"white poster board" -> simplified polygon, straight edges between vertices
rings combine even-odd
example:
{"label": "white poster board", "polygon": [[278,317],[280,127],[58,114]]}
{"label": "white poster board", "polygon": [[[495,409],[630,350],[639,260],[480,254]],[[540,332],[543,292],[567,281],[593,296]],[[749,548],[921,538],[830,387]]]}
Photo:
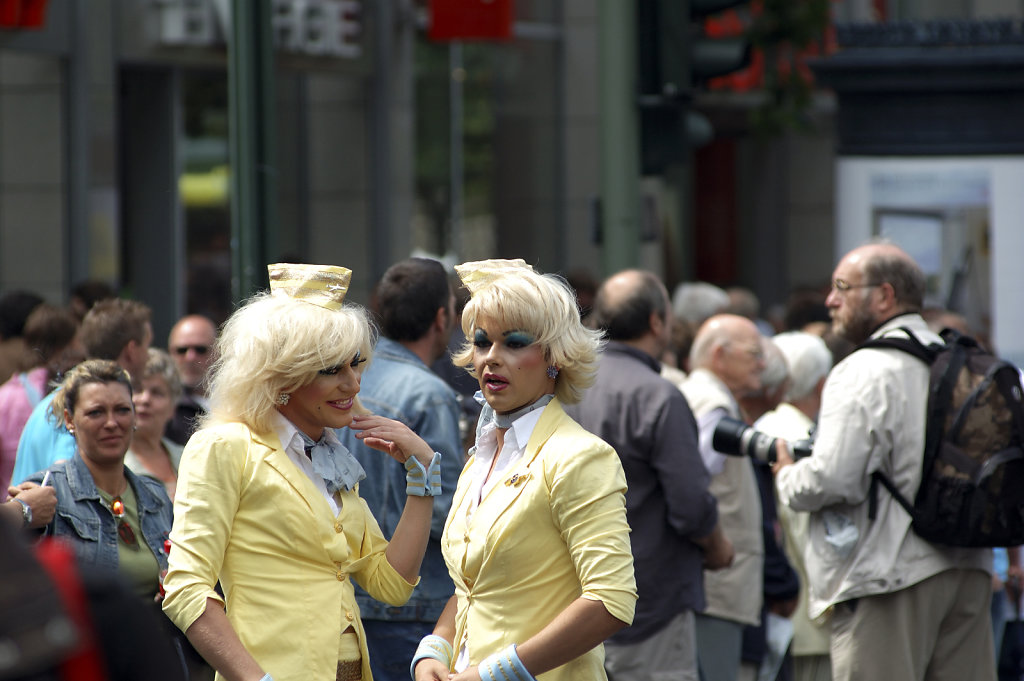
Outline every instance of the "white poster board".
{"label": "white poster board", "polygon": [[928,278],[926,305],[949,308],[965,316],[973,327],[988,335],[998,354],[1024,367],[1024,157],[948,157],[928,158],[852,157],[838,159],[836,190],[836,258],[876,236],[884,236],[907,250],[920,263]]}

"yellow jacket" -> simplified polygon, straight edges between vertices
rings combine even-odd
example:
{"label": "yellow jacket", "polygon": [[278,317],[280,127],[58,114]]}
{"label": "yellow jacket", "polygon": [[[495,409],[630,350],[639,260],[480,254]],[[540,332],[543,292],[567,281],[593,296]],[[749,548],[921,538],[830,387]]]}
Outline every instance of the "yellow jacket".
{"label": "yellow jacket", "polygon": [[[548,624],[579,596],[602,602],[611,615],[628,624],[632,622],[636,592],[625,507],[625,476],[615,450],[568,417],[555,399],[545,409],[530,438],[523,458],[486,494],[467,525],[471,461],[460,478],[442,540],[443,553],[456,587],[457,604],[455,656],[465,642],[471,666],[512,643],[522,643]],[[598,646],[577,659],[539,676],[543,681],[577,680],[605,679],[603,646]]]}
{"label": "yellow jacket", "polygon": [[208,598],[220,599],[213,587],[219,579],[227,600],[227,616],[247,650],[276,681],[336,679],[339,634],[351,624],[356,630],[362,650],[364,680],[371,679],[363,631],[349,574],[374,597],[397,606],[405,603],[413,589],[390,565],[382,554],[388,544],[357,490],[341,493],[342,509],[337,518],[313,483],[288,457],[275,434],[257,434],[241,424],[223,424],[197,432],[186,445],[180,466],[163,609],[183,632],[203,613]]}

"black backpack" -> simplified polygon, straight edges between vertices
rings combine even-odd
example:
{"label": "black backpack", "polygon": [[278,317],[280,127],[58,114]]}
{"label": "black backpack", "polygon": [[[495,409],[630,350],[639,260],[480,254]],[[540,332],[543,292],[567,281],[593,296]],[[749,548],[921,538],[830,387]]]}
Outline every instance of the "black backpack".
{"label": "black backpack", "polygon": [[888,477],[877,470],[873,475],[911,515],[913,531],[928,541],[952,546],[985,547],[1024,545],[1024,403],[1020,373],[1017,368],[982,349],[974,339],[947,328],[941,334],[946,345],[924,345],[905,327],[907,338],[885,337],[868,340],[857,348],[894,348],[911,354],[931,366],[922,479],[912,505]]}

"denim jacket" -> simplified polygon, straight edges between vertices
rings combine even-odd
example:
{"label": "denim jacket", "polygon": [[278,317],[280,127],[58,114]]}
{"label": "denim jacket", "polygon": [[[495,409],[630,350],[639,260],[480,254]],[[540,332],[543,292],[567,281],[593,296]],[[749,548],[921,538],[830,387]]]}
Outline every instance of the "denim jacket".
{"label": "denim jacket", "polygon": [[[430,538],[420,572],[421,581],[405,607],[392,607],[374,600],[357,587],[356,594],[363,619],[398,621],[435,622],[455,589],[441,554],[440,538],[464,461],[459,430],[459,406],[456,393],[412,352],[396,341],[380,337],[372,361],[362,376],[359,397],[364,406],[376,414],[400,421],[414,431],[441,455],[442,495],[434,499]],[[354,431],[345,428],[337,431],[342,443],[354,454],[366,472],[366,479],[359,484],[359,495],[365,500],[385,535],[392,537],[406,502],[406,472],[403,466],[383,453],[368,447],[354,437]]]}
{"label": "denim jacket", "polygon": [[[55,517],[45,531],[47,535],[64,538],[73,547],[79,559],[86,564],[115,571],[118,567],[118,534],[113,514],[103,503],[89,470],[77,452],[71,459],[58,462],[49,467],[50,477],[48,483],[56,490],[57,506]],[[170,532],[172,521],[172,505],[161,482],[146,476],[137,476],[125,467],[125,474],[136,495],[142,539],[156,557],[161,571],[167,569],[167,556],[164,550],[164,542]],[[39,471],[28,479],[39,484],[45,473]]]}

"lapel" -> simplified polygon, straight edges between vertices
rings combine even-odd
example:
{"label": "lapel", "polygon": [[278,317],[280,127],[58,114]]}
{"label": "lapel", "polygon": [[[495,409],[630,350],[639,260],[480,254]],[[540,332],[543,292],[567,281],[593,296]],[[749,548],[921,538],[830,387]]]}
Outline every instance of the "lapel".
{"label": "lapel", "polygon": [[323,514],[333,519],[333,515],[326,500],[307,475],[292,462],[276,434],[271,431],[267,433],[252,433],[251,438],[256,445],[263,446],[269,450],[264,458],[267,465],[278,473],[299,497],[305,502],[306,506],[315,517],[319,517]]}
{"label": "lapel", "polygon": [[543,473],[542,467],[537,460],[544,445],[562,424],[564,419],[568,418],[557,399],[554,399],[545,407],[540,418],[531,435],[523,456],[515,466],[505,472],[502,477],[483,499],[474,516],[473,523],[479,522],[484,517],[488,526],[492,526],[497,519],[506,512],[525,490],[535,485],[544,484],[542,479]]}

